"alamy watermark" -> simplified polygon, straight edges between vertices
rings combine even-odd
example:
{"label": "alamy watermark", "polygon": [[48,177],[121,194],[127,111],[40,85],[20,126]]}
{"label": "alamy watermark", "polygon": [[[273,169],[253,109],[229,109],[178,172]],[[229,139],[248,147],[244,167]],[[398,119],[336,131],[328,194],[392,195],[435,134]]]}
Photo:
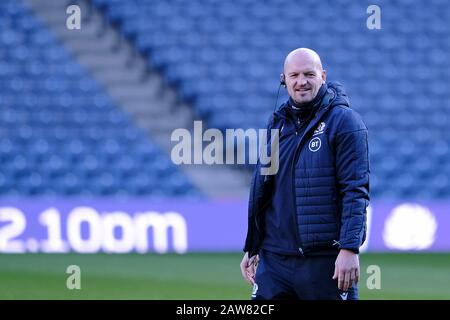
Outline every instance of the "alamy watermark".
{"label": "alamy watermark", "polygon": [[[278,172],[279,164],[279,129],[271,129],[270,132],[266,129],[225,129],[225,138],[222,131],[213,128],[203,131],[202,121],[194,121],[193,135],[189,130],[183,128],[179,128],[173,131],[171,135],[171,141],[178,143],[172,147],[171,155],[171,159],[173,163],[177,165],[186,164],[257,164],[259,158],[261,175],[274,175]],[[248,141],[248,148],[245,147]]]}
{"label": "alamy watermark", "polygon": [[381,29],[381,8],[377,5],[369,5],[367,8],[366,13],[371,15],[367,18],[366,23],[366,25],[369,30],[377,29],[377,30]]}
{"label": "alamy watermark", "polygon": [[71,290],[78,289],[76,290],[81,290],[81,270],[79,266],[77,265],[71,265],[67,267],[66,272],[66,273],[70,275],[67,279],[66,281],[66,285],[67,289]]}
{"label": "alamy watermark", "polygon": [[77,30],[81,29],[81,10],[79,6],[77,5],[71,5],[66,8],[66,14],[70,15],[66,18],[66,26],[68,30],[72,30],[76,29]]}
{"label": "alamy watermark", "polygon": [[366,273],[371,275],[367,278],[366,283],[366,287],[370,290],[375,290],[373,289],[380,290],[381,288],[381,268],[377,265],[369,265],[366,270]]}

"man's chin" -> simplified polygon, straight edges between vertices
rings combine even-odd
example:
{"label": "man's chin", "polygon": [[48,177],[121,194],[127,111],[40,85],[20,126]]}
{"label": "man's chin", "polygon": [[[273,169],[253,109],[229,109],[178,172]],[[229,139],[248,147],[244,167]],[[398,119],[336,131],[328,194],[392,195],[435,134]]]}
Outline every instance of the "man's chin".
{"label": "man's chin", "polygon": [[297,98],[293,100],[298,104],[304,104],[309,102],[313,100],[312,99],[304,97],[299,97],[301,98]]}

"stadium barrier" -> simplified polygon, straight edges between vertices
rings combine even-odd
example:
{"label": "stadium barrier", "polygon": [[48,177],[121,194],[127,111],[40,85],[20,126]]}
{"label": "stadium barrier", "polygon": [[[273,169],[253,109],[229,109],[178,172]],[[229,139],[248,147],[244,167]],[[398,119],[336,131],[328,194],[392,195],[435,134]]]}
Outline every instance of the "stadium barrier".
{"label": "stadium barrier", "polygon": [[[46,252],[50,253],[65,252],[92,253],[102,252],[109,253],[149,253],[226,252],[241,251],[245,238],[247,223],[247,202],[243,200],[213,200],[209,201],[185,200],[164,200],[154,201],[139,199],[126,201],[102,199],[86,201],[82,200],[61,200],[53,201],[24,199],[20,201],[0,201],[0,252],[9,253]],[[368,220],[367,239],[361,251],[381,252],[390,251],[450,251],[450,227],[449,203],[398,203],[374,202],[368,209]]]}

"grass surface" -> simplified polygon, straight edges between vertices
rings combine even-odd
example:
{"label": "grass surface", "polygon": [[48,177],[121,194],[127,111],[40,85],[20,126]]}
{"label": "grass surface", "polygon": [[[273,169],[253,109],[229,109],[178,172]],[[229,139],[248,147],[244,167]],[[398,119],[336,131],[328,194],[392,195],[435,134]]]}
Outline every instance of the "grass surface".
{"label": "grass surface", "polygon": [[[63,254],[30,254],[20,255],[0,254],[0,299],[219,299],[249,299],[251,288],[240,276],[239,265],[242,256],[239,252],[228,254],[142,255],[115,255],[99,254],[93,255]],[[361,267],[360,299],[450,299],[450,254],[365,254],[360,257]],[[66,281],[70,275],[65,273],[68,265],[78,265],[81,269],[81,290],[67,290]],[[365,286],[369,276],[366,272],[368,265],[378,265],[381,269],[381,290],[370,290]]]}

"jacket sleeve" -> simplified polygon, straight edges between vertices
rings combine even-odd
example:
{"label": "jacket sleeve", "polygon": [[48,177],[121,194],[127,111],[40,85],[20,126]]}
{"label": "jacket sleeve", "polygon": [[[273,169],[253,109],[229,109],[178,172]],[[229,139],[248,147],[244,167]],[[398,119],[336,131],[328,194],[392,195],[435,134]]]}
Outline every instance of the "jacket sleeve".
{"label": "jacket sleeve", "polygon": [[342,212],[339,244],[341,249],[347,249],[359,254],[359,249],[365,240],[366,226],[366,210],[369,203],[369,179],[370,169],[368,147],[368,131],[360,116],[352,110],[345,111],[340,127],[341,129],[336,138],[336,160],[337,180],[339,193],[342,200]]}
{"label": "jacket sleeve", "polygon": [[[258,254],[260,245],[263,239],[262,230],[263,226],[258,224],[257,215],[259,211],[263,209],[270,199],[270,195],[265,192],[267,189],[266,185],[270,184],[269,177],[261,174],[261,164],[258,158],[258,162],[255,167],[253,174],[250,188],[248,210],[248,225],[245,243],[243,251],[249,253],[249,257]],[[271,116],[267,125],[268,134],[267,138],[270,142],[270,129],[273,124],[273,116]]]}
{"label": "jacket sleeve", "polygon": [[255,215],[257,208],[257,204],[256,200],[258,197],[256,194],[260,188],[259,173],[258,174],[259,169],[257,165],[253,174],[250,190],[248,208],[248,225],[246,238],[245,243],[243,250],[245,252],[249,252],[249,257],[250,257],[258,253],[255,244],[259,242],[258,228]]}

